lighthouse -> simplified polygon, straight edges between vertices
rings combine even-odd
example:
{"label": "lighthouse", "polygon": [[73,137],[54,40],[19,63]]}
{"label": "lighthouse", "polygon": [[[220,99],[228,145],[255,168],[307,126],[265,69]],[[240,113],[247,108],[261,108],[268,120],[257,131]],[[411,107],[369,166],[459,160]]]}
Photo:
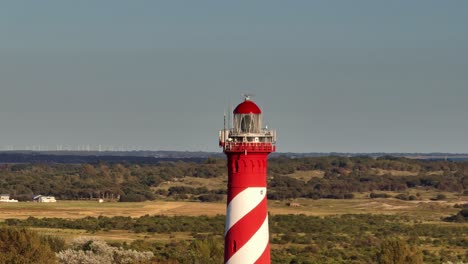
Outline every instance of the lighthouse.
{"label": "lighthouse", "polygon": [[233,112],[232,126],[226,127],[219,134],[219,143],[227,157],[228,177],[228,191],[225,230],[225,245],[224,258],[226,264],[270,263],[270,254],[268,221],[266,177],[267,171],[267,156],[276,150],[276,131],[262,127],[262,110],[251,100],[250,96],[245,96],[245,100],[237,106]]}

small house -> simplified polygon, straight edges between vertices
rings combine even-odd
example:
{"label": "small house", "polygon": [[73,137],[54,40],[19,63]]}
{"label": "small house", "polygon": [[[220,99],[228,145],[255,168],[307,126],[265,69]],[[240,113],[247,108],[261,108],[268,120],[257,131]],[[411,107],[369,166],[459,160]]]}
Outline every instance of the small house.
{"label": "small house", "polygon": [[12,199],[10,199],[10,195],[8,194],[0,194],[0,202],[18,202],[18,200]]}
{"label": "small house", "polygon": [[46,203],[55,203],[56,201],[55,197],[53,196],[48,196],[38,195],[33,197],[33,201],[37,202]]}

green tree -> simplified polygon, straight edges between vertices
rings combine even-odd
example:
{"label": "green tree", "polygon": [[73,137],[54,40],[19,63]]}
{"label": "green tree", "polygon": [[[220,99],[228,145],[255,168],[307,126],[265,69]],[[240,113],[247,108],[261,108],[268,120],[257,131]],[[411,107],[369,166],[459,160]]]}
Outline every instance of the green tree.
{"label": "green tree", "polygon": [[423,264],[423,259],[422,253],[415,245],[408,245],[405,241],[400,238],[395,237],[386,240],[381,244],[381,248],[377,255],[377,262],[380,264]]}

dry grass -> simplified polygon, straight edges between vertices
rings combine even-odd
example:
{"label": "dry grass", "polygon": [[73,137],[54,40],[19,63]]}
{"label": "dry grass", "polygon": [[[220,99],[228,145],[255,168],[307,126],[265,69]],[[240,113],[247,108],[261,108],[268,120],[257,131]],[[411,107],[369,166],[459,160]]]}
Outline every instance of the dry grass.
{"label": "dry grass", "polygon": [[227,176],[221,176],[223,177],[208,178],[188,177],[180,178],[174,181],[164,182],[154,189],[156,190],[160,189],[167,190],[171,187],[179,186],[192,187],[192,188],[205,187],[209,190],[225,189],[227,185]]}
{"label": "dry grass", "polygon": [[45,204],[28,202],[22,203],[0,203],[0,219],[15,218],[23,219],[31,216],[38,217],[79,218],[90,216],[122,216],[139,217],[145,215],[210,215],[223,214],[225,209],[225,203],[205,203],[195,202],[173,201],[175,202],[160,201],[133,203],[99,203],[95,201],[60,201],[56,203]]}
{"label": "dry grass", "polygon": [[457,203],[464,203],[468,202],[468,198],[466,197],[460,200],[453,199],[445,201],[432,201],[428,200],[408,201],[404,201],[392,198],[382,199],[376,199],[362,198],[346,200],[339,200],[323,199],[319,200],[301,199],[294,200],[294,202],[299,203],[300,207],[288,207],[286,202],[272,201],[269,206],[270,213],[275,214],[302,214],[316,216],[338,215],[345,214],[393,214],[408,215],[421,220],[439,221],[443,217],[455,214],[459,209],[452,207]]}
{"label": "dry grass", "polygon": [[[30,216],[39,217],[52,217],[73,219],[88,216],[122,216],[139,217],[145,215],[187,215],[194,216],[205,215],[212,216],[225,214],[226,204],[222,202],[218,203],[208,203],[181,201],[152,201],[136,203],[98,203],[94,201],[60,201],[52,204],[26,202],[22,203],[0,203],[0,219],[15,218],[23,219]],[[297,199],[293,202],[300,203],[300,207],[291,207],[287,206],[288,201],[269,201],[269,210],[271,214],[301,214],[318,216],[362,213],[383,214],[409,214],[426,219],[437,220],[441,217],[456,213],[459,209],[453,208],[454,204],[468,202],[468,196],[457,198],[455,194],[445,193],[449,199],[445,201],[433,201],[426,199],[414,201],[405,201],[394,199],[368,199],[368,193],[358,194],[356,199],[344,200],[320,199],[322,200]],[[432,191],[420,197],[434,197],[437,193]],[[392,197],[396,194],[388,192]]]}
{"label": "dry grass", "polygon": [[290,177],[299,180],[303,180],[301,181],[307,182],[313,178],[323,178],[325,172],[320,170],[311,170],[309,171],[297,171],[293,173],[288,175]]}
{"label": "dry grass", "polygon": [[393,176],[417,176],[419,172],[403,171],[397,170],[393,170],[375,169],[371,169],[371,172],[376,175],[385,175],[385,174]]}

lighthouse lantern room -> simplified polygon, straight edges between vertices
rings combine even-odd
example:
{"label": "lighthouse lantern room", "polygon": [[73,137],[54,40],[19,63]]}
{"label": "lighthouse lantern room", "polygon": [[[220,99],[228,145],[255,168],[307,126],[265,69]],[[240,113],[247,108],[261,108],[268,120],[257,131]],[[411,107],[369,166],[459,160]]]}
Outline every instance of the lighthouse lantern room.
{"label": "lighthouse lantern room", "polygon": [[[245,96],[245,101],[238,105],[233,112],[234,117],[233,120],[232,129],[230,126],[220,131],[219,136],[219,143],[221,147],[223,147],[225,152],[238,149],[241,146],[247,150],[250,148],[261,147],[266,148],[273,152],[275,151],[276,135],[276,131],[265,128],[262,128],[262,113],[259,107],[252,101],[251,101],[249,96]],[[264,143],[262,144],[256,144],[258,143]]]}

